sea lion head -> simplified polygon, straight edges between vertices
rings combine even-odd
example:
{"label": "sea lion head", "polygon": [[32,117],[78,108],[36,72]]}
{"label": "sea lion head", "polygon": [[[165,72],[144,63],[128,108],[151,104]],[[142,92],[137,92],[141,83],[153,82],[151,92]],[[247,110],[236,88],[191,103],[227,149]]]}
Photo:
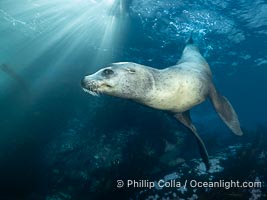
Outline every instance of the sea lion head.
{"label": "sea lion head", "polygon": [[143,99],[147,95],[149,90],[153,87],[153,77],[149,71],[145,66],[134,63],[128,62],[120,62],[118,63],[113,63],[108,66],[101,69],[95,73],[91,75],[86,76],[82,79],[81,84],[84,91],[89,93],[93,95],[97,95],[101,93],[122,98],[131,99],[137,101]]}

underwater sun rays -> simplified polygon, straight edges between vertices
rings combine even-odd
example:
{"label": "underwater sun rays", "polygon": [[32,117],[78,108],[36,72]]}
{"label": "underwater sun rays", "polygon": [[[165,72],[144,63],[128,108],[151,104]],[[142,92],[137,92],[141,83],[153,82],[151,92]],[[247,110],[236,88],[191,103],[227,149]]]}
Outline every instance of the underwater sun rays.
{"label": "underwater sun rays", "polygon": [[[72,56],[78,55],[80,50],[84,55],[88,49],[88,57],[91,50],[96,53],[92,58],[92,63],[97,63],[104,60],[110,61],[112,55],[112,51],[123,38],[126,22],[126,18],[123,13],[122,8],[122,0],[35,0],[37,1],[23,0],[19,1],[13,0],[2,0],[0,3],[0,20],[4,22],[0,24],[1,33],[0,44],[5,44],[5,41],[10,41],[5,46],[11,51],[7,57],[4,53],[0,56],[1,61],[8,64],[16,63],[16,66],[23,65],[16,71],[26,73],[28,66],[35,65],[37,60],[41,57],[57,50],[55,55],[50,57],[50,60],[42,71],[42,75],[37,79],[35,85],[40,84],[55,75],[63,73],[68,70],[66,64],[66,60]],[[10,31],[13,34],[6,34]],[[85,46],[89,48],[80,48]]]}

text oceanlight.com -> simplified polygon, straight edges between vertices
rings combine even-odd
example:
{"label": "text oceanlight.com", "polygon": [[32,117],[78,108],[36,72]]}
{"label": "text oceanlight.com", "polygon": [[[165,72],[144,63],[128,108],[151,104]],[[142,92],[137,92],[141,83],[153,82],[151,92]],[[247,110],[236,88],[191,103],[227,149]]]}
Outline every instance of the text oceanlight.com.
{"label": "text oceanlight.com", "polygon": [[178,188],[182,187],[187,188],[185,187],[198,188],[223,188],[227,189],[234,188],[261,188],[262,186],[262,182],[258,181],[252,181],[254,182],[246,181],[242,182],[237,180],[237,181],[230,180],[230,181],[221,180],[215,181],[209,181],[189,180],[185,180],[182,182],[183,181],[173,180],[166,181],[162,179],[158,181],[140,180],[124,180],[126,181],[121,180],[117,180],[117,187],[120,188],[126,187],[127,188],[150,188],[148,189],[155,188]]}

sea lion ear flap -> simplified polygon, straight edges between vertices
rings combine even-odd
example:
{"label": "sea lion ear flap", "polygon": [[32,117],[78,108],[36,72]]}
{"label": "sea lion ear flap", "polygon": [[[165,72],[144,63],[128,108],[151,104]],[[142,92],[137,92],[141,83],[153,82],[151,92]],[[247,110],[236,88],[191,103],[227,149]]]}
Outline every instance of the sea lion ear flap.
{"label": "sea lion ear flap", "polygon": [[243,133],[240,127],[240,125],[237,114],[236,113],[229,101],[228,102],[227,98],[219,94],[216,90],[213,84],[212,85],[211,83],[209,96],[212,103],[216,111],[225,124],[228,126],[233,133],[240,136],[244,134]]}
{"label": "sea lion ear flap", "polygon": [[127,72],[131,73],[135,73],[136,71],[137,70],[130,68],[126,67],[124,68]]}

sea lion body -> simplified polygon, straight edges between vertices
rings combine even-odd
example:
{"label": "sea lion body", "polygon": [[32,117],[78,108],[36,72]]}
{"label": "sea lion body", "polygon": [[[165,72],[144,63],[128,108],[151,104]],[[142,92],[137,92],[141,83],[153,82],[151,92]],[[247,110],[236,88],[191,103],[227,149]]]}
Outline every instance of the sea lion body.
{"label": "sea lion body", "polygon": [[176,65],[163,69],[158,69],[130,62],[126,62],[114,63],[106,67],[101,69],[94,74],[84,77],[81,83],[84,90],[94,95],[101,93],[122,98],[129,99],[150,107],[161,110],[167,111],[174,113],[174,117],[191,130],[197,140],[202,158],[208,169],[209,167],[208,155],[204,144],[198,134],[196,129],[191,120],[189,111],[193,107],[203,102],[209,97],[216,111],[227,126],[237,135],[243,135],[238,118],[233,108],[227,99],[218,93],[212,81],[212,74],[209,65],[200,53],[197,47],[191,42],[186,45],[183,51],[181,58]]}
{"label": "sea lion body", "polygon": [[[117,81],[120,85],[120,92],[118,91],[107,90],[99,88],[98,92],[102,92],[110,95],[133,100],[153,108],[163,110],[174,112],[183,112],[202,102],[206,99],[209,92],[209,85],[211,82],[211,73],[208,65],[197,50],[195,46],[188,44],[184,50],[182,58],[176,65],[163,69],[157,69],[135,63],[127,62],[114,63],[92,75],[85,77],[84,81],[90,82],[90,80],[97,80],[101,81],[102,78],[101,73],[104,69],[109,69],[117,72],[117,76],[120,72],[121,74]],[[134,67],[135,73],[126,74],[124,69],[132,70]]]}
{"label": "sea lion body", "polygon": [[[146,105],[157,109],[170,111],[173,112],[183,112],[190,109],[196,105],[202,103],[207,98],[209,91],[209,86],[211,82],[211,74],[209,68],[205,66],[208,63],[204,62],[201,64],[196,65],[195,61],[189,61],[184,60],[184,61],[178,63],[178,64],[162,70],[153,71],[154,81],[154,85],[153,89],[149,91],[149,98],[141,102]],[[196,57],[195,60],[199,61],[198,55],[193,54],[191,57]],[[185,48],[186,54],[191,54],[190,50],[186,49]]]}

